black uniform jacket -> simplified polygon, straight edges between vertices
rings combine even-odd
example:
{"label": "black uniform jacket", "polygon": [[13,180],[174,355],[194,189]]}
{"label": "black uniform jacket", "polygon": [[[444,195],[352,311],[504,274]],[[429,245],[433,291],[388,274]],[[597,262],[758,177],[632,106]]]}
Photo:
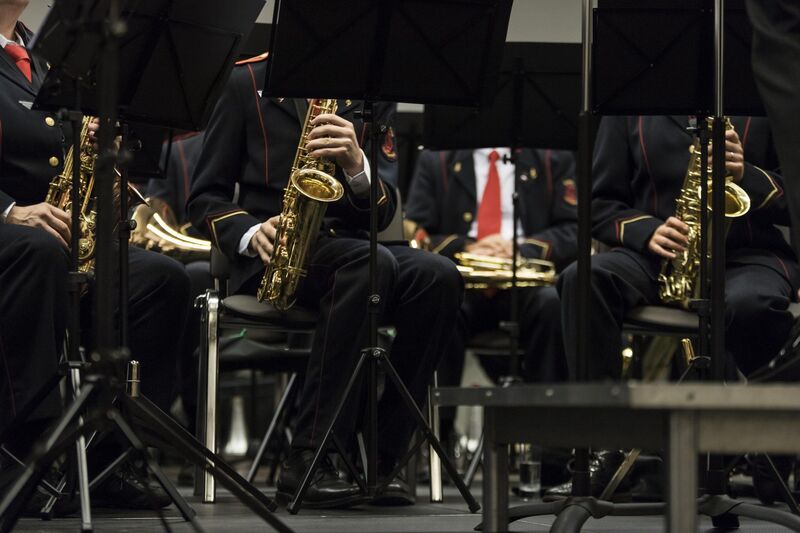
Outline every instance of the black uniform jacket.
{"label": "black uniform jacket", "polygon": [[[523,149],[518,154],[517,172],[520,199],[519,214],[524,242],[520,247],[520,253],[526,257],[553,260],[559,269],[573,261],[576,254],[577,221],[575,175],[575,161],[572,152]],[[472,149],[452,151],[427,151],[420,154],[406,207],[406,217],[418,224],[430,234],[432,250],[451,257],[473,240],[467,236],[477,213],[476,179]]]}
{"label": "black uniform jacket", "polygon": [[173,209],[177,221],[181,224],[187,222],[186,203],[191,186],[191,181],[201,153],[203,142],[203,133],[196,133],[173,139],[171,147],[165,143],[162,155],[162,167],[165,171],[163,180],[155,178],[148,181],[147,196],[154,196],[164,201]]}
{"label": "black uniform jacket", "polygon": [[[281,203],[299,141],[305,115],[301,116],[298,109],[305,103],[294,99],[262,98],[260,93],[265,75],[265,56],[257,59],[242,62],[235,67],[206,129],[202,152],[197,166],[187,207],[190,221],[232,260],[231,290],[235,291],[248,279],[264,268],[259,259],[243,257],[237,253],[239,242],[248,229],[281,212]],[[324,230],[338,235],[363,236],[369,225],[369,197],[358,197],[351,191],[341,170],[337,167],[337,178],[343,183],[346,192],[342,199],[328,206],[323,226]],[[388,225],[394,212],[393,187],[397,183],[396,157],[388,134],[380,152],[378,170],[372,169],[372,177],[380,176],[381,185],[379,222],[382,228]],[[354,116],[362,107],[361,102],[340,100],[337,114],[354,123],[356,134],[366,139],[365,123]],[[387,123],[393,115],[394,105],[376,104],[375,111],[378,122]],[[234,190],[239,183],[238,200],[234,202]]]}
{"label": "black uniform jacket", "polygon": [[[689,163],[689,147],[693,140],[687,130],[689,117],[659,116],[655,117],[604,117],[596,141],[593,168],[593,231],[597,239],[611,246],[623,246],[649,256],[648,244],[654,230],[675,212],[675,202],[680,192]],[[790,225],[781,178],[775,171],[779,165],[772,146],[771,134],[767,120],[762,118],[734,117],[732,122],[742,141],[746,163],[743,180],[739,184],[751,198],[751,209],[747,215],[733,220],[727,238],[727,263],[762,264],[776,270],[797,287],[800,280],[800,272],[793,252],[776,225]]]}
{"label": "black uniform jacket", "polygon": [[[12,204],[29,205],[44,202],[51,179],[62,171],[64,158],[64,132],[58,119],[51,113],[30,110],[31,106],[47,72],[46,63],[34,57],[31,58],[32,84],[28,81],[5,51],[0,50],[0,214]],[[30,39],[31,34],[21,23],[17,29],[27,43]]]}

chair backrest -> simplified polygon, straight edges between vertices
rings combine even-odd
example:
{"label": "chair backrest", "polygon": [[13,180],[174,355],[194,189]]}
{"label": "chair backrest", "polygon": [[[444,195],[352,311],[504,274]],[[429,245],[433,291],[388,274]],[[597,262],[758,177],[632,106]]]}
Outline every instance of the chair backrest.
{"label": "chair backrest", "polygon": [[395,188],[394,191],[394,196],[396,200],[396,209],[389,225],[378,234],[378,242],[395,242],[404,240],[403,223],[403,209],[401,196],[399,190]]}

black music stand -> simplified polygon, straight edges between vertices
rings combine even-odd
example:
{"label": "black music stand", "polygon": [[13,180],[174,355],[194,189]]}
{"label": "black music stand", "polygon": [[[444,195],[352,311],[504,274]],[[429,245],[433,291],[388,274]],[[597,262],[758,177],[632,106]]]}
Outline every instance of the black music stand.
{"label": "black music stand", "polygon": [[[323,3],[313,0],[294,0],[286,3],[279,0],[275,9],[272,40],[264,94],[274,96],[349,98],[364,100],[363,120],[370,123],[371,167],[377,173],[379,137],[386,132],[386,125],[374,124],[373,105],[377,100],[477,105],[490,94],[509,20],[511,5],[509,0],[330,0]],[[378,306],[381,296],[376,291],[377,217],[378,179],[372,179],[370,189],[369,342],[364,349],[311,464],[287,510],[296,513],[332,437],[332,430],[366,362],[368,394],[366,484],[356,477],[363,491],[371,498],[381,489],[376,478],[377,444],[377,366],[383,366],[425,435],[405,456],[388,478],[389,483],[425,440],[433,446],[472,512],[480,508],[465,486],[378,342]]]}
{"label": "black music stand", "polygon": [[[423,144],[430,149],[453,149],[495,147],[509,147],[512,155],[505,162],[516,165],[516,152],[523,147],[563,149],[577,149],[577,142],[581,69],[579,44],[533,43],[506,43],[503,61],[499,74],[498,89],[491,105],[480,109],[461,108],[449,106],[425,106]],[[509,336],[510,372],[501,378],[501,385],[506,386],[521,381],[518,349],[519,339],[519,301],[517,279],[517,265],[515,260],[512,264],[511,298],[509,320],[502,322],[500,326]],[[512,257],[518,256],[519,217],[518,172],[514,169]],[[483,442],[482,437],[465,476],[465,483],[470,486],[482,456]]]}
{"label": "black music stand", "polygon": [[[654,0],[645,5],[636,0],[602,0],[592,16],[591,0],[584,0],[584,46],[593,41],[591,52],[584,47],[584,109],[581,120],[592,121],[589,114],[632,115],[694,114],[699,117],[702,155],[707,156],[709,136],[704,117],[715,116],[713,140],[718,146],[724,143],[722,93],[731,95],[725,102],[724,110],[729,113],[762,114],[762,109],[752,78],[746,21],[741,1],[729,0],[724,17],[724,41],[734,43],[734,49],[726,49],[724,58],[715,56],[715,7],[709,0]],[[700,319],[700,361],[710,359],[711,370],[705,376],[722,381],[724,374],[724,297],[725,247],[723,209],[712,214],[712,271],[710,277],[703,257],[700,277],[702,298],[695,303]],[[565,501],[546,504],[523,505],[509,510],[509,521],[529,516],[557,514],[551,532],[579,531],[589,517],[600,518],[611,514],[636,516],[664,513],[663,504],[637,504],[617,505],[590,497],[587,476],[584,481],[573,480],[573,496]],[[579,320],[578,381],[588,381],[590,344],[582,337],[588,335],[590,264],[587,235],[591,225],[591,205],[582,205],[589,196],[591,184],[590,154],[593,141],[584,138],[590,128],[583,124],[579,178],[579,221],[581,232],[578,285],[582,299]],[[707,495],[700,499],[698,512],[710,516],[715,527],[738,527],[738,515],[784,524],[797,518],[785,512],[751,505],[730,499],[725,492],[726,473],[719,458],[712,455],[707,480]],[[713,171],[713,203],[721,206],[724,201],[724,160],[715,159]],[[725,63],[724,78],[715,78],[715,66],[719,63]],[[708,193],[703,185],[700,204],[705,204]],[[701,182],[707,184],[707,169],[703,164]],[[708,223],[704,212],[701,225],[703,234]],[[773,477],[783,483],[769,460]],[[735,55],[743,46],[745,55]],[[783,495],[790,494],[784,483]]]}
{"label": "black music stand", "polygon": [[[109,426],[117,428],[147,465],[184,516],[200,532],[192,510],[145,451],[144,444],[132,427],[147,431],[148,441],[157,446],[171,446],[214,475],[236,496],[277,531],[290,531],[272,512],[276,505],[139,393],[138,364],[130,363],[127,384],[119,379],[126,361],[125,306],[120,305],[121,338],[114,334],[114,283],[118,283],[126,297],[127,236],[131,226],[121,223],[120,272],[114,269],[114,227],[118,221],[113,204],[114,166],[124,162],[114,151],[117,118],[135,118],[174,127],[188,126],[199,129],[207,119],[229,73],[241,38],[263,7],[263,0],[248,0],[220,14],[214,1],[186,3],[167,0],[142,6],[137,2],[60,0],[50,12],[38,37],[30,47],[60,68],[52,75],[66,74],[87,88],[74,90],[74,82],[53,82],[54,91],[40,93],[39,104],[57,107],[69,106],[91,113],[98,112],[100,120],[99,151],[95,173],[98,195],[98,219],[95,312],[98,317],[96,351],[92,354],[91,375],[53,430],[36,446],[31,462],[0,504],[0,531],[11,531],[23,507],[44,474],[46,467],[76,439]],[[126,189],[123,170],[121,202],[122,220],[127,220]],[[131,452],[126,452],[98,476],[108,475]],[[207,62],[193,61],[198,50],[206,54]],[[120,75],[117,69],[124,64],[129,68]],[[167,112],[164,102],[174,107]]]}

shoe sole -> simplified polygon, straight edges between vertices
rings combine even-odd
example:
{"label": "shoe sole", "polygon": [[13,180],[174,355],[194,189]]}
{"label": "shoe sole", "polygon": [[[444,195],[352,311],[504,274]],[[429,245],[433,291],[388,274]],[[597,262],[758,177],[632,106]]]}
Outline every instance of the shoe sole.
{"label": "shoe sole", "polygon": [[[621,494],[614,494],[610,501],[613,503],[631,503],[633,500],[631,493],[623,493]],[[567,496],[550,496],[546,495],[542,497],[542,501],[546,503],[550,503],[564,500],[568,498]]]}
{"label": "shoe sole", "polygon": [[[319,502],[315,501],[303,500],[300,504],[302,508],[313,509],[340,509],[347,508],[366,503],[368,499],[366,496],[359,494],[354,496],[350,496],[333,500],[327,500]],[[294,493],[290,493],[278,490],[275,495],[275,501],[281,506],[286,507],[294,500]]]}

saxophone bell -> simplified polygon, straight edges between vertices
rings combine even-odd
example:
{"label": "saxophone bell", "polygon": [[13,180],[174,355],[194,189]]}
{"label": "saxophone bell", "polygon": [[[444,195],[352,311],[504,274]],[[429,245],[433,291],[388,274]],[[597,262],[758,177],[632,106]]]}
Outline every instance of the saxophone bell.
{"label": "saxophone bell", "polygon": [[314,99],[309,104],[288,183],[284,193],[281,215],[276,234],[272,256],[263,276],[257,295],[259,301],[267,300],[280,311],[288,310],[294,303],[294,294],[305,272],[306,257],[319,232],[327,205],[340,199],[344,193],[344,187],[334,178],[335,164],[325,159],[310,157],[307,147],[308,136],[313,128],[311,121],[321,114],[336,114],[337,101],[333,99]]}

